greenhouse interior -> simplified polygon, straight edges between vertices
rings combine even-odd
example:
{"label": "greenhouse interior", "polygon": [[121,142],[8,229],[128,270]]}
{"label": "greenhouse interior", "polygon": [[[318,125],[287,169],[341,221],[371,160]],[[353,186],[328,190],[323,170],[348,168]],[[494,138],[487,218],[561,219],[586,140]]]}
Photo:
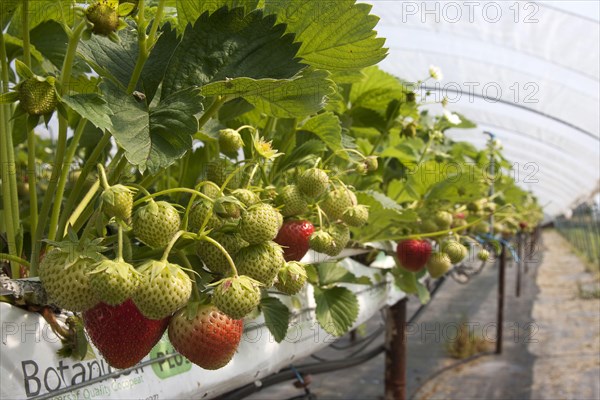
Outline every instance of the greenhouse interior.
{"label": "greenhouse interior", "polygon": [[600,399],[600,1],[187,0],[1,0],[0,5],[0,399],[246,399],[251,400],[364,399]]}

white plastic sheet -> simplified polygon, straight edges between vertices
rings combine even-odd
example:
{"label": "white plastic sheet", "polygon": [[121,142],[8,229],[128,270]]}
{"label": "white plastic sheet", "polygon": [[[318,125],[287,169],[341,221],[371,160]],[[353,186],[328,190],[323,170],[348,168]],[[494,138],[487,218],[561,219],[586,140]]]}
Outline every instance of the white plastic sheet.
{"label": "white plastic sheet", "polygon": [[597,188],[600,177],[600,2],[592,1],[403,1],[371,0],[374,14],[382,18],[377,28],[380,36],[387,38],[388,56],[380,65],[386,71],[413,82],[427,78],[427,71],[431,64],[441,67],[444,79],[439,82],[429,79],[424,84],[439,101],[445,95],[449,100],[448,109],[464,114],[479,125],[479,129],[455,133],[459,139],[471,141],[481,148],[485,142],[484,130],[493,132],[504,143],[506,157],[520,166],[533,162],[537,171],[532,178],[519,184],[537,195],[547,214],[554,215],[561,213]]}

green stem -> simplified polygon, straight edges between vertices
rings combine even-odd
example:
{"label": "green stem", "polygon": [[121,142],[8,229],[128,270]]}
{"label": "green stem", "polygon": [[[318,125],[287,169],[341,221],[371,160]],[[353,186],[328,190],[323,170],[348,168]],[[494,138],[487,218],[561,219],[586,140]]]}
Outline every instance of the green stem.
{"label": "green stem", "polygon": [[259,167],[259,166],[258,162],[253,168],[248,178],[248,180],[245,184],[244,187],[247,189],[251,186],[253,178],[257,171]]}
{"label": "green stem", "polygon": [[[85,118],[81,118],[75,131],[73,137],[64,157],[63,163],[54,201],[50,220],[49,233],[48,238],[51,240],[55,240],[57,231],[61,207],[71,163],[73,159],[84,130],[87,121]],[[60,135],[60,129],[59,132],[59,137],[66,137],[66,132],[68,128],[68,121],[60,116],[59,118],[59,129],[61,128],[65,131],[63,135]]]}
{"label": "green stem", "polygon": [[163,195],[171,193],[179,193],[183,192],[193,194],[203,198],[213,203],[213,199],[198,191],[193,189],[185,188],[171,188],[173,189],[168,189],[151,194],[143,197],[139,199],[134,202],[134,206],[138,205],[152,198]]}
{"label": "green stem", "polygon": [[109,183],[108,182],[105,170],[103,165],[101,164],[97,164],[97,168],[99,172],[100,181],[104,190],[108,190],[110,187]]}
{"label": "green stem", "polygon": [[221,107],[227,100],[227,96],[218,96],[215,100],[202,116],[199,118],[198,125],[200,130],[218,111]]}
{"label": "green stem", "polygon": [[[0,122],[2,125],[2,132],[0,132],[0,167],[3,185],[3,210],[6,227],[9,252],[15,256],[20,253],[19,248],[19,238],[17,234],[19,227],[19,208],[16,175],[16,168],[10,118],[12,112],[9,104],[0,105]],[[1,84],[0,93],[4,94],[9,90],[9,68],[4,37],[4,33],[0,31],[0,59],[2,86]],[[11,268],[12,278],[18,278],[20,273],[19,265],[15,262],[11,262]]]}
{"label": "green stem", "polygon": [[[63,117],[59,115],[59,135],[54,162],[54,166],[48,188],[45,194],[37,226],[32,248],[31,261],[31,275],[36,276],[39,259],[39,255],[42,245],[42,238],[53,202],[56,207],[60,208],[60,202],[55,197],[58,181],[61,175],[66,146],[68,121]],[[70,78],[73,62],[76,54],[76,50],[82,33],[86,25],[86,20],[83,18],[70,37],[61,73],[60,86],[60,93],[64,91],[66,81]],[[58,214],[56,214],[56,219],[50,229],[57,230],[58,218]],[[58,194],[62,200],[63,193]]]}
{"label": "green stem", "polygon": [[162,262],[166,262],[168,258],[170,252],[173,247],[177,241],[182,235],[186,233],[187,232],[183,230],[179,230],[173,237],[168,244],[164,251],[164,252],[160,261]]}
{"label": "green stem", "polygon": [[232,272],[232,276],[238,276],[238,272],[235,266],[235,264],[233,260],[225,248],[218,242],[212,238],[211,238],[207,236],[202,236],[200,240],[203,240],[213,245],[219,249],[223,254],[226,258],[230,266]]}
{"label": "green stem", "polygon": [[109,170],[108,175],[108,180],[114,182],[118,181],[125,168],[128,164],[128,160],[124,155],[124,150],[120,147],[113,159],[110,163],[108,167]]}
{"label": "green stem", "polygon": [[21,9],[22,17],[23,53],[23,57],[25,65],[31,69],[30,41],[29,27],[29,23],[28,19],[29,15],[29,0],[23,0],[22,11]]}
{"label": "green stem", "polygon": [[[30,263],[26,260],[16,256],[9,254],[4,253],[0,253],[0,260],[5,260],[21,264],[26,267],[28,268],[30,267]],[[11,278],[16,279],[14,276]]]}
{"label": "green stem", "polygon": [[127,89],[127,94],[132,94],[136,87],[142,72],[144,66],[149,56],[147,45],[147,38],[146,32],[147,24],[145,20],[145,0],[139,0],[138,5],[137,23],[138,27],[138,55],[135,67],[129,82]]}
{"label": "green stem", "polygon": [[123,229],[120,223],[118,226],[118,247],[117,262],[122,262],[124,261],[123,256]]}
{"label": "green stem", "polygon": [[156,34],[163,16],[164,9],[166,0],[159,0],[154,20],[152,21],[152,25],[148,36],[148,40],[147,49],[149,53],[152,50],[157,41]]}
{"label": "green stem", "polygon": [[[3,204],[4,223],[6,226],[7,240],[10,253],[15,256],[18,255],[16,241],[16,231],[14,223],[14,217],[12,207],[6,200]],[[6,136],[11,134],[7,131],[3,129],[2,138],[2,143],[0,143],[0,166],[2,182],[9,182],[11,178],[11,171],[9,167],[8,158],[9,147],[6,144]],[[19,265],[15,262],[11,260],[11,275],[13,279],[20,278],[20,272]],[[2,184],[2,193],[3,199],[11,199],[11,191],[10,184]],[[0,108],[0,117],[3,123],[5,122],[5,108],[3,104]]]}
{"label": "green stem", "polygon": [[38,218],[37,182],[36,167],[36,135],[34,130],[28,130],[27,135],[28,168],[27,172],[29,188],[30,224],[30,233],[31,237],[35,237],[35,230],[37,226]]}
{"label": "green stem", "polygon": [[100,156],[109,142],[111,137],[110,133],[106,132],[100,140],[82,168],[81,173],[75,185],[71,190],[61,216],[58,231],[60,232],[64,231],[66,226],[68,217],[74,208],[76,203],[79,199],[81,193],[85,187],[86,181]]}
{"label": "green stem", "polygon": [[67,232],[68,226],[74,226],[76,221],[81,215],[90,203],[94,197],[100,185],[100,181],[96,180],[75,210],[74,210],[63,229],[63,236],[66,236]]}
{"label": "green stem", "polygon": [[71,77],[73,64],[76,54],[77,47],[81,36],[87,24],[84,17],[77,26],[70,37],[68,46],[61,71],[59,89],[61,95],[65,92],[65,87]]}

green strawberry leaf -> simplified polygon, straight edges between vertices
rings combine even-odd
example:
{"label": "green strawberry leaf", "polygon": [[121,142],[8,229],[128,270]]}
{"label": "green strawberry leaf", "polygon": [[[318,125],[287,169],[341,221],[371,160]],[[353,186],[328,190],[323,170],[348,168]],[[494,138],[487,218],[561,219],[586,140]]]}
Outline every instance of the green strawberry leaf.
{"label": "green strawberry leaf", "polygon": [[244,77],[211,83],[202,88],[202,95],[207,96],[226,95],[232,98],[243,98],[260,112],[276,118],[290,118],[303,117],[317,112],[323,108],[326,102],[327,96],[333,92],[333,83],[329,79],[329,72],[322,70],[306,70],[292,79],[256,79]]}
{"label": "green strawberry leaf", "polygon": [[134,70],[139,51],[137,31],[133,29],[123,29],[118,32],[119,41],[115,42],[106,37],[99,35],[93,35],[90,40],[79,42],[78,51],[100,76],[110,79],[113,83],[117,83],[123,88],[127,87],[132,74]]}
{"label": "green strawberry leaf", "polygon": [[221,8],[212,14],[204,13],[195,22],[193,26],[187,25],[183,38],[170,60],[163,83],[161,96],[164,98],[172,93],[191,86],[203,86],[210,82],[225,81],[236,78],[243,77],[254,79],[283,79],[290,78],[297,74],[304,66],[296,56],[299,44],[294,42],[294,35],[285,35],[285,25],[275,25],[275,16],[263,16],[263,12],[258,10],[246,15],[239,8],[231,10]]}
{"label": "green strawberry leaf", "polygon": [[335,287],[326,289],[314,287],[314,296],[316,304],[316,314],[317,320],[322,328],[329,333],[335,336],[340,336],[346,333],[352,326],[358,315],[359,307],[358,301],[354,293],[348,289],[343,287]]}
{"label": "green strawberry leaf", "polygon": [[61,100],[65,103],[82,117],[85,118],[98,128],[102,130],[111,130],[112,126],[111,117],[113,113],[105,100],[99,95],[94,93],[88,94],[77,94],[70,96],[63,96]]}
{"label": "green strawberry leaf", "polygon": [[389,74],[374,66],[362,70],[366,78],[352,85],[349,98],[351,104],[353,109],[360,107],[375,111],[385,118],[385,111],[392,100],[405,100],[406,89],[399,79]]}
{"label": "green strawberry leaf", "polygon": [[393,200],[386,196],[382,193],[371,190],[366,191],[360,191],[356,193],[359,204],[365,205],[369,207],[369,219],[367,225],[356,230],[354,230],[360,234],[359,238],[366,238],[370,241],[384,240],[393,235],[394,230],[407,224],[418,220],[418,214],[412,209],[404,209]]}
{"label": "green strawberry leaf", "polygon": [[[311,132],[321,139],[332,151],[335,151],[343,149],[342,140],[342,130],[339,118],[331,112],[325,112],[309,118],[302,126],[299,130]],[[347,154],[344,152],[340,152],[339,155],[347,159]]]}
{"label": "green strawberry leaf", "polygon": [[429,292],[427,288],[421,282],[417,280],[416,282],[417,288],[417,293],[419,300],[422,304],[426,304],[430,301],[431,297]]}
{"label": "green strawberry leaf", "polygon": [[338,263],[330,262],[319,264],[316,266],[319,278],[320,285],[325,286],[336,283],[350,283],[371,285],[371,280],[367,277],[357,277]]}
{"label": "green strawberry leaf", "polygon": [[301,45],[298,55],[304,59],[309,65],[329,70],[357,69],[373,65],[384,59],[388,50],[383,47],[385,39],[376,37],[376,33],[373,29],[379,20],[377,16],[368,14],[373,6],[365,4],[355,4],[355,0],[339,0],[325,3],[316,1],[280,0],[265,0],[265,12],[277,15],[277,22],[287,24],[287,32],[296,34],[296,39]]}
{"label": "green strawberry leaf", "polygon": [[146,96],[148,104],[150,104],[155,95],[160,84],[164,77],[169,61],[179,42],[176,30],[171,28],[170,24],[167,23],[161,27],[160,36],[152,51],[148,60],[144,65],[138,86]]}
{"label": "green strawberry leaf", "polygon": [[319,285],[319,275],[315,266],[315,265],[311,264],[307,264],[305,267],[307,275],[307,281],[313,285]]}
{"label": "green strawberry leaf", "polygon": [[119,144],[125,150],[127,159],[142,172],[148,169],[152,174],[168,166],[181,157],[192,147],[192,136],[197,132],[198,124],[195,114],[202,110],[201,98],[196,88],[190,88],[174,93],[170,96],[161,100],[157,106],[149,108],[145,102],[136,100],[135,96],[129,96],[110,83],[103,82],[103,91],[113,112],[111,117],[113,128],[111,132]]}
{"label": "green strawberry leaf", "polygon": [[415,273],[408,271],[403,268],[398,266],[390,270],[394,278],[394,282],[399,289],[408,294],[413,294],[418,293],[418,282]]}
{"label": "green strawberry leaf", "polygon": [[[63,62],[67,51],[68,37],[60,23],[54,20],[49,20],[40,24],[30,31],[30,41],[49,62],[53,65],[56,70],[62,68]],[[75,76],[90,71],[90,67],[80,58],[75,58],[72,70]],[[73,77],[70,78],[69,86],[73,80]]]}
{"label": "green strawberry leaf", "polygon": [[[30,3],[28,9],[28,26],[31,31],[40,24],[46,21],[52,20],[64,22],[68,26],[72,25],[75,15],[73,11],[73,6],[75,2],[72,0],[63,0],[59,1],[53,0],[37,0]],[[8,33],[15,36],[22,37],[22,1],[16,1],[16,5],[12,4],[14,0],[3,0],[0,9],[0,21],[3,30],[7,23],[11,20],[13,21],[8,28]]]}
{"label": "green strawberry leaf", "polygon": [[260,307],[264,315],[266,325],[277,343],[279,343],[284,339],[287,334],[290,316],[289,310],[279,299],[272,297],[263,297],[260,303]]}
{"label": "green strawberry leaf", "polygon": [[225,6],[231,9],[237,8],[241,12],[240,6],[245,8],[244,13],[247,13],[255,9],[259,4],[259,0],[226,0],[202,1],[176,0],[177,12],[177,16],[180,30],[183,31],[191,22],[192,26],[201,14],[207,12],[211,14],[217,10]]}

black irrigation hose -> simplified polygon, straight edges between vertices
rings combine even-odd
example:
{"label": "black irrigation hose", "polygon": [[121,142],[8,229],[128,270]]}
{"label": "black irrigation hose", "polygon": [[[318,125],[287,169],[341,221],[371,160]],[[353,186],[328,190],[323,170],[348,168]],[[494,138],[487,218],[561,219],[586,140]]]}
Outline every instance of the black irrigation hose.
{"label": "black irrigation hose", "polygon": [[[309,374],[318,374],[327,373],[336,370],[344,369],[359,365],[377,356],[385,350],[385,346],[381,345],[365,354],[361,356],[350,359],[335,360],[324,362],[318,362],[295,367],[304,375]],[[229,393],[222,396],[221,399],[226,400],[237,400],[259,391],[264,388],[296,378],[296,374],[292,369],[288,368],[276,374],[264,378],[261,382],[261,387],[251,384]]]}
{"label": "black irrigation hose", "polygon": [[[321,362],[307,364],[295,367],[295,369],[304,375],[311,374],[315,375],[348,368],[361,364],[377,356],[386,350],[385,345],[381,344],[368,352],[360,356],[354,356],[357,352],[352,353],[353,356],[337,360],[326,360],[316,356],[311,356],[316,359]],[[292,368],[288,368],[269,376],[260,381],[260,387],[255,384],[250,384],[238,389],[225,394],[219,398],[223,400],[238,400],[260,391],[265,388],[296,378],[296,373]],[[413,323],[428,306],[430,302],[425,304],[421,304],[406,323]],[[443,277],[438,279],[430,294],[432,299],[443,284],[447,278]],[[303,398],[304,394],[294,398]],[[364,347],[359,350],[364,350]]]}

